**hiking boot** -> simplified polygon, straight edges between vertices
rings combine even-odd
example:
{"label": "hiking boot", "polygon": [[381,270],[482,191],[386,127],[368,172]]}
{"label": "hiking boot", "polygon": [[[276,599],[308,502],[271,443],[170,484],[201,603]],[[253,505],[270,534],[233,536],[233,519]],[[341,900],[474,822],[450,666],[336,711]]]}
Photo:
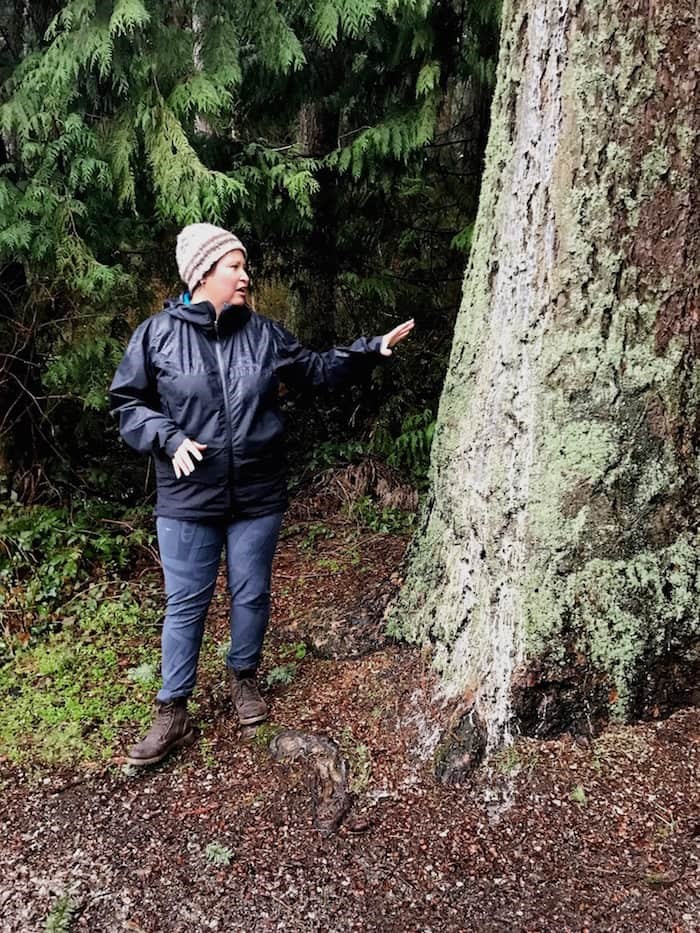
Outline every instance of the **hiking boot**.
{"label": "hiking boot", "polygon": [[195,732],[187,715],[187,698],[177,698],[167,702],[155,701],[156,713],[155,718],[146,736],[130,748],[126,760],[128,764],[136,766],[150,765],[159,762],[171,751],[193,743],[195,739]]}
{"label": "hiking boot", "polygon": [[229,669],[229,679],[232,698],[241,725],[248,725],[260,722],[266,719],[268,715],[268,707],[259,692],[256,679],[256,668],[239,671]]}

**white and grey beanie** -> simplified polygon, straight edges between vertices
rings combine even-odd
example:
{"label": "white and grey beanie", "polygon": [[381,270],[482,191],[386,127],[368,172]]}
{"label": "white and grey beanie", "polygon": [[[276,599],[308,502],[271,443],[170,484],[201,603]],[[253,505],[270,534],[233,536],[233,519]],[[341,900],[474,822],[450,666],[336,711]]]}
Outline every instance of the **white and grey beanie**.
{"label": "white and grey beanie", "polygon": [[217,226],[205,223],[194,223],[183,228],[177,237],[176,250],[176,260],[180,277],[186,284],[190,292],[198,285],[203,275],[225,254],[236,249],[242,250],[247,260],[247,251],[239,239],[229,231]]}

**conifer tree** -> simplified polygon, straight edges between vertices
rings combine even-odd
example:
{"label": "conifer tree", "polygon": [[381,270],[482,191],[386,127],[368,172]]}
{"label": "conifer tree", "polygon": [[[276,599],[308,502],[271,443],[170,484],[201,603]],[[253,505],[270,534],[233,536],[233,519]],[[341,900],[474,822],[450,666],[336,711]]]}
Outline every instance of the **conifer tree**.
{"label": "conifer tree", "polygon": [[[3,36],[0,138],[4,151],[0,174],[0,262],[14,263],[25,286],[4,320],[3,342],[11,346],[22,331],[23,350],[0,378],[0,394],[14,406],[20,383],[26,391],[13,412],[40,412],[45,442],[64,418],[74,423],[71,397],[82,410],[104,406],[104,384],[129,328],[173,286],[172,239],[181,225],[200,220],[230,226],[249,241],[259,275],[281,272],[292,295],[315,275],[310,265],[320,254],[332,258],[330,270],[317,270],[330,284],[324,299],[336,304],[351,295],[389,309],[422,273],[422,244],[396,235],[397,206],[446,196],[419,190],[431,143],[439,139],[449,88],[459,81],[487,88],[492,80],[498,6],[487,0],[477,8],[410,0],[330,0],[304,5],[270,0],[182,3],[165,0],[71,0],[44,8],[45,20],[34,9],[8,7],[8,36]],[[465,244],[464,226],[474,208],[476,184],[469,184],[467,197],[449,212],[452,229],[442,251],[454,261]],[[325,126],[318,145],[309,146],[301,125],[308,114]],[[388,274],[387,254],[395,254],[401,274]],[[366,326],[360,317],[349,328]]]}
{"label": "conifer tree", "polygon": [[694,157],[700,132],[700,111],[686,91],[697,79],[698,34],[695,12],[679,0],[653,10],[601,0],[590,5],[564,0],[507,0],[479,214],[432,447],[429,494],[407,560],[406,582],[389,615],[390,630],[430,649],[445,692],[463,704],[448,759],[457,770],[475,762],[482,732],[491,751],[516,730],[540,736],[596,730],[609,718],[657,717],[696,700],[700,658],[698,479],[700,377],[696,301],[700,248],[695,211],[700,190]]}

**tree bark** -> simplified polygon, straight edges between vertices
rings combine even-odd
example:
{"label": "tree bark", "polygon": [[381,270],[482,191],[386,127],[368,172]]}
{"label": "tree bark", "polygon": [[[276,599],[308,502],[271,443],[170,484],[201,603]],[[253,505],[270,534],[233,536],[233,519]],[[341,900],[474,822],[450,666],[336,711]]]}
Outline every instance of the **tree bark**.
{"label": "tree bark", "polygon": [[[301,341],[319,349],[325,349],[336,342],[336,281],[338,273],[337,250],[337,180],[331,170],[322,167],[316,174],[320,188],[314,199],[314,226],[306,237],[307,247],[299,265],[299,272],[293,279],[290,325]],[[301,153],[306,157],[321,158],[337,146],[339,116],[336,110],[318,102],[307,102],[300,107],[297,128],[297,144]]]}
{"label": "tree bark", "polygon": [[698,672],[699,600],[698,480],[700,372],[698,361],[698,159],[700,51],[695,6],[688,0],[661,2],[594,0],[505,0],[497,81],[477,222],[433,446],[430,490],[407,559],[406,583],[389,613],[389,630],[411,641],[432,644],[446,695],[463,697],[486,731],[488,752],[514,729],[544,735],[568,728],[583,729],[607,718],[657,715],[692,699],[691,685]]}

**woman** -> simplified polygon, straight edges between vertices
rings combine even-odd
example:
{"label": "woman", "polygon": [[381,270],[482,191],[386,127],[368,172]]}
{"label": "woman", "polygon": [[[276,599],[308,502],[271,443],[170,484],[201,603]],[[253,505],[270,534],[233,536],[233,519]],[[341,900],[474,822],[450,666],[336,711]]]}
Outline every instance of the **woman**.
{"label": "woman", "polygon": [[285,327],[253,311],[247,301],[249,278],[246,269],[247,251],[239,239],[225,229],[202,223],[185,226],[177,238],[176,258],[180,276],[189,289],[135,329],[110,387],[110,413],[119,419],[120,434],[136,451],[153,455],[157,489],[156,526],[167,600],[162,635],[162,686],[156,697],[156,715],[147,735],[130,749],[126,760],[137,767],[158,762],[172,750],[195,741],[186,702],[193,691],[205,619],[214,589],[222,548],[226,543],[228,582],[231,599],[231,642],[226,661],[234,705],[241,725],[255,724],[267,718],[268,709],[258,690],[256,675],[269,616],[271,567],[283,514],[288,505],[282,417],[277,396],[280,381],[293,386],[340,386],[360,378],[410,332],[415,323],[411,319],[382,337],[360,338],[351,345],[317,353],[302,347]]}

